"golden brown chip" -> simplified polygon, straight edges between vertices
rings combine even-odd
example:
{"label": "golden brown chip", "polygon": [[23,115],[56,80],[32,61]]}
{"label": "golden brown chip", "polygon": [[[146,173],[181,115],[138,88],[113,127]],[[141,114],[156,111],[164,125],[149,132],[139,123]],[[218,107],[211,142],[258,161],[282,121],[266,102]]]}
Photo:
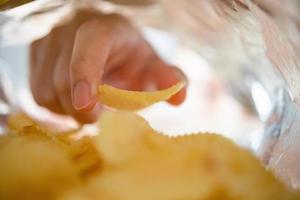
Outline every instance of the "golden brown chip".
{"label": "golden brown chip", "polygon": [[25,126],[26,127],[33,127],[39,129],[44,133],[42,134],[52,135],[56,135],[60,137],[62,139],[67,139],[77,135],[80,131],[82,129],[82,125],[76,128],[62,131],[60,131],[46,123],[42,121],[39,121],[35,119],[33,119],[28,115],[25,113],[21,111],[11,114],[9,117],[7,125],[9,132],[17,132],[22,133]]}
{"label": "golden brown chip", "polygon": [[36,124],[29,116],[22,112],[16,112],[18,113],[11,114],[9,117],[7,125],[9,130],[12,131],[16,132],[20,132],[22,131],[24,127],[29,126],[36,125]]}
{"label": "golden brown chip", "polygon": [[85,179],[95,175],[101,172],[102,166],[102,160],[100,156],[92,142],[91,138],[87,137],[84,137],[77,141],[72,141],[69,147],[68,152],[77,171],[81,178]]}
{"label": "golden brown chip", "polygon": [[116,109],[123,110],[133,111],[142,109],[147,107],[158,102],[166,100],[181,90],[185,86],[184,82],[180,82],[167,89],[159,91],[151,92],[146,92],[130,91],[118,89],[107,85],[103,85],[99,86],[98,91],[99,101],[103,104]]}
{"label": "golden brown chip", "polygon": [[58,196],[64,191],[78,184],[79,182],[79,177],[67,153],[57,144],[52,141],[40,136],[34,135],[8,135],[0,137],[0,141],[7,140],[0,147],[0,199],[53,199]]}
{"label": "golden brown chip", "polygon": [[77,141],[57,136],[48,135],[35,125],[26,126],[17,134],[10,134],[0,137],[0,199],[28,199],[93,200],[103,199],[110,200],[227,200],[300,200],[299,192],[289,190],[268,171],[262,165],[249,151],[240,148],[228,139],[215,134],[201,133],[177,137],[168,137],[158,133],[150,127],[148,123],[138,115],[126,111],[112,112],[107,111],[102,114],[100,122],[101,130],[99,134],[93,138],[83,138]]}
{"label": "golden brown chip", "polygon": [[[19,126],[13,126],[12,132],[0,137],[0,199],[55,199],[69,189],[80,184],[89,177],[93,176],[101,170],[102,161],[90,138],[83,138],[77,141],[71,139],[60,135],[53,135],[49,134],[36,124],[29,125],[30,120],[26,121],[21,118],[17,118],[22,120],[18,124],[14,117],[14,122]],[[22,129],[20,125],[22,123],[27,124]]]}
{"label": "golden brown chip", "polygon": [[95,143],[104,161],[104,168],[102,169],[101,176],[95,178],[95,180],[88,186],[90,193],[95,193],[97,189],[113,195],[112,199],[133,200],[143,199],[144,200],[150,200],[154,199],[158,200],[173,199],[192,200],[197,199],[202,200],[215,200],[219,199],[234,200],[263,200],[296,199],[300,199],[300,194],[287,190],[283,184],[274,177],[272,173],[266,170],[255,156],[248,151],[240,148],[228,139],[218,135],[212,134],[196,134],[172,138],[160,134],[154,131],[144,119],[132,113],[124,112],[106,112],[102,115],[100,123],[102,128],[100,133],[95,139]]}

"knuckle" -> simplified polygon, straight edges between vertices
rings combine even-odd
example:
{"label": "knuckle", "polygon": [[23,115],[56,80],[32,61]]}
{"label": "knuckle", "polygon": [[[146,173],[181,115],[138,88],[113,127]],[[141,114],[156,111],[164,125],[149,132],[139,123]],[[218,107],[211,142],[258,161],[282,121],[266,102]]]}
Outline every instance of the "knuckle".
{"label": "knuckle", "polygon": [[33,96],[37,104],[41,106],[48,107],[48,108],[53,106],[55,103],[55,95],[51,92],[44,92],[41,91],[33,93]]}
{"label": "knuckle", "polygon": [[107,15],[106,14],[107,19],[112,22],[114,23],[112,24],[124,24],[129,23],[128,19],[127,19],[121,15],[120,14],[112,13]]}
{"label": "knuckle", "polygon": [[30,44],[31,51],[35,51],[36,50],[41,46],[43,39],[39,39],[34,41]]}
{"label": "knuckle", "polygon": [[78,28],[75,36],[84,34],[86,33],[101,32],[102,34],[108,32],[109,32],[111,27],[106,25],[103,20],[99,19],[93,19],[86,21],[81,24]]}
{"label": "knuckle", "polygon": [[84,22],[80,25],[78,29],[79,31],[88,30],[94,29],[96,27],[103,25],[103,23],[101,24],[100,20],[96,19],[92,19],[88,20]]}
{"label": "knuckle", "polygon": [[55,91],[60,95],[64,95],[69,93],[70,91],[70,87],[69,78],[67,77],[63,77],[59,75],[58,75],[54,77],[54,83]]}
{"label": "knuckle", "polygon": [[70,74],[79,74],[83,73],[83,69],[82,66],[92,66],[93,64],[93,62],[89,56],[90,55],[81,54],[76,57],[76,59],[72,60],[70,64],[70,69],[72,73]]}
{"label": "knuckle", "polygon": [[125,25],[123,24],[130,25],[129,21],[120,15],[116,14],[109,14],[103,16],[88,20],[84,22],[78,27],[76,35],[85,34],[83,33],[92,32],[97,33],[102,35],[102,37],[112,37],[119,29]]}
{"label": "knuckle", "polygon": [[54,105],[55,105],[56,99],[54,92],[49,87],[44,84],[42,84],[37,81],[31,81],[30,85],[31,87],[32,95],[35,101],[38,105],[50,108],[51,107]]}

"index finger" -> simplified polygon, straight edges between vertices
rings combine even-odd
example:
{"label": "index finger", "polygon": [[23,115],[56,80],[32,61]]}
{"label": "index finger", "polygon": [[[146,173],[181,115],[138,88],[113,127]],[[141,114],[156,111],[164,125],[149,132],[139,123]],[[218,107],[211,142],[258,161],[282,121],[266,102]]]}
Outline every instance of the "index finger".
{"label": "index finger", "polygon": [[70,66],[70,79],[72,91],[72,101],[74,108],[78,111],[84,111],[84,112],[92,110],[95,105],[97,101],[96,92],[97,94],[97,85],[100,84],[103,75],[104,67],[108,58],[110,51],[112,47],[112,41],[114,41],[110,39],[111,36],[108,29],[106,29],[98,20],[93,20],[81,25],[76,34],[72,56]]}

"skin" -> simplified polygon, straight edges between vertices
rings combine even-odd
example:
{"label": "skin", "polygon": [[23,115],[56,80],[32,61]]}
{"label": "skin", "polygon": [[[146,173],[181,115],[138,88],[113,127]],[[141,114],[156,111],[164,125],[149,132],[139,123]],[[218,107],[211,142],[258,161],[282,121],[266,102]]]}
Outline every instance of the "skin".
{"label": "skin", "polygon": [[[32,43],[30,59],[31,63],[30,74],[30,83],[33,96],[38,104],[45,107],[54,112],[71,116],[82,123],[90,123],[96,120],[101,111],[101,106],[97,101],[97,86],[104,83],[112,85],[119,88],[140,91],[147,90],[150,86],[155,89],[164,89],[180,81],[185,79],[183,74],[179,69],[164,62],[153,50],[133,25],[126,19],[120,15],[110,14],[105,15],[95,11],[90,11],[82,10],[77,12],[74,18],[68,22],[56,27],[46,36]],[[172,104],[177,106],[184,101],[186,94],[186,87],[168,101]]]}

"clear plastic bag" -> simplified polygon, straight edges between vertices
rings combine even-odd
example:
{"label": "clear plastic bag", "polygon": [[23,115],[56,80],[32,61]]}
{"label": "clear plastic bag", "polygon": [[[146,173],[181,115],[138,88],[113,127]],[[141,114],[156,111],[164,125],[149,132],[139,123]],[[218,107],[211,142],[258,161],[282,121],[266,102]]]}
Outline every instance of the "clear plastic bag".
{"label": "clear plastic bag", "polygon": [[[158,4],[145,7],[120,6],[101,1],[92,1],[75,1],[48,1],[48,3],[34,3],[31,11],[17,12],[12,11],[3,13],[4,19],[1,28],[1,48],[20,42],[30,43],[33,39],[46,34],[57,21],[65,14],[71,12],[74,7],[89,6],[100,9],[105,12],[119,12],[135,21],[142,29],[149,27],[170,33],[192,50],[203,57],[216,71],[219,76],[226,84],[229,94],[237,100],[242,107],[263,123],[263,129],[254,134],[247,146],[255,152],[263,161],[272,170],[289,185],[296,188],[300,188],[300,138],[300,111],[299,107],[300,99],[300,78],[298,52],[300,45],[299,23],[300,15],[296,12],[299,8],[296,0],[285,1],[285,8],[280,10],[280,0],[259,0],[254,5],[251,1],[233,0],[215,0],[211,1],[191,0],[161,0]],[[0,86],[0,126],[4,124],[9,111],[17,105],[7,101],[8,93],[12,91],[3,86],[9,81],[4,81],[3,77],[4,73],[0,71],[2,85]],[[5,64],[0,62],[1,69],[5,69]],[[33,30],[31,26],[39,27]],[[6,95],[1,95],[6,90]],[[243,130],[250,132],[254,130]],[[13,96],[18,96],[14,92]]]}
{"label": "clear plastic bag", "polygon": [[165,1],[165,8],[170,15],[176,31],[192,46],[211,63],[227,83],[230,91],[243,106],[249,108],[264,124],[264,130],[254,138],[251,147],[264,162],[270,168],[289,185],[296,188],[300,188],[300,164],[299,117],[299,95],[300,79],[299,62],[297,51],[300,45],[299,40],[299,20],[300,15],[296,12],[299,6],[297,1],[287,1],[283,8],[279,1],[256,1],[256,5],[249,1],[179,1]]}

